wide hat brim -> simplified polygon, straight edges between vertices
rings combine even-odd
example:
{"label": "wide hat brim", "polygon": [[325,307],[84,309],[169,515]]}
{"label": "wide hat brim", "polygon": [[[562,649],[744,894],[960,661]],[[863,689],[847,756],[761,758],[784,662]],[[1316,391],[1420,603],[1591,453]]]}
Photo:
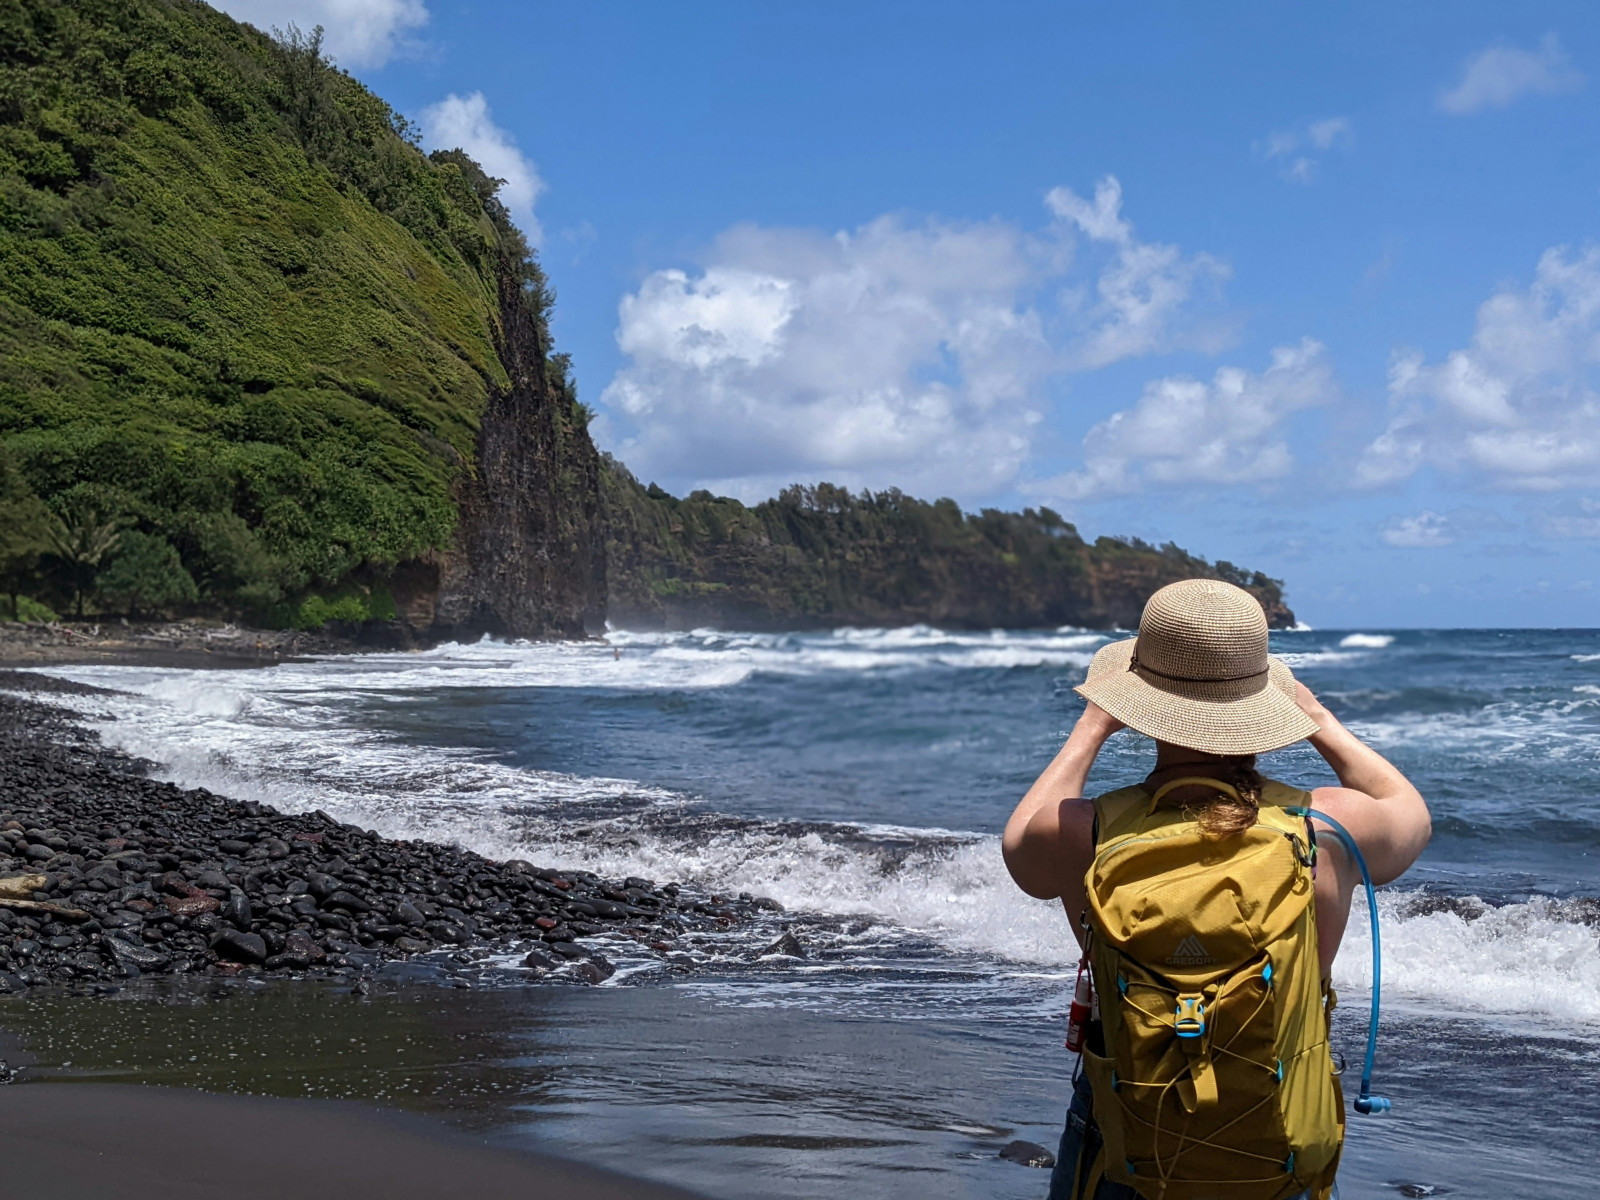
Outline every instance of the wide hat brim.
{"label": "wide hat brim", "polygon": [[1074,690],[1132,729],[1161,741],[1218,755],[1247,755],[1264,753],[1294,744],[1317,733],[1320,728],[1297,704],[1294,674],[1283,661],[1271,655],[1266,683],[1255,693],[1223,699],[1207,699],[1184,693],[1202,690],[1186,684],[1160,685],[1130,667],[1137,641],[1136,637],[1102,646],[1091,662],[1085,682]]}

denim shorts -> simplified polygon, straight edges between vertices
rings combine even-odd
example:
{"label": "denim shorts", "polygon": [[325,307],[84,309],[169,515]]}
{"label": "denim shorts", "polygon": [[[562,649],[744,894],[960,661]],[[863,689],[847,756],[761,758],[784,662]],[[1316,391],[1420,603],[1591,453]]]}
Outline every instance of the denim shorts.
{"label": "denim shorts", "polygon": [[[1088,1171],[1100,1147],[1099,1131],[1090,1120],[1092,1109],[1092,1094],[1087,1078],[1080,1073],[1074,1083],[1073,1096],[1050,1181],[1048,1200],[1071,1200],[1080,1163],[1083,1170]],[[1138,1193],[1127,1185],[1103,1180],[1091,1200],[1140,1200]],[[1309,1193],[1303,1192],[1289,1200],[1308,1200]],[[1338,1200],[1338,1190],[1335,1184],[1332,1195],[1334,1200]]]}

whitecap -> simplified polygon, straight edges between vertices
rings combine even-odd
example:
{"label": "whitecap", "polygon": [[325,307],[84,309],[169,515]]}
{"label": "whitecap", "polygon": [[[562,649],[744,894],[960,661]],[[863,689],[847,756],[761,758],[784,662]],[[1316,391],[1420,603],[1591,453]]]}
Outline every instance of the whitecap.
{"label": "whitecap", "polygon": [[1343,648],[1378,649],[1386,648],[1393,643],[1394,639],[1392,635],[1378,634],[1352,633],[1344,637],[1338,645]]}
{"label": "whitecap", "polygon": [[1365,656],[1352,651],[1324,650],[1322,651],[1287,652],[1279,653],[1275,656],[1293,669],[1318,666],[1330,666],[1359,661]]}

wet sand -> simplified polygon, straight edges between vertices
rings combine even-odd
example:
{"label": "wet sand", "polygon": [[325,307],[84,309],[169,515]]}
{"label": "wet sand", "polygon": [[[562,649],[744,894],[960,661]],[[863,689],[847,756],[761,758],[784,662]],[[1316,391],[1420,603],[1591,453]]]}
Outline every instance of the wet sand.
{"label": "wet sand", "polygon": [[689,1200],[691,1193],[489,1143],[486,1139],[455,1133],[422,1118],[329,1101],[295,1101],[126,1085],[49,1083],[0,1088],[0,1123],[10,1147],[4,1169],[7,1194],[91,1200],[277,1200],[290,1195],[310,1200],[446,1200],[451,1197],[586,1198],[590,1200]]}

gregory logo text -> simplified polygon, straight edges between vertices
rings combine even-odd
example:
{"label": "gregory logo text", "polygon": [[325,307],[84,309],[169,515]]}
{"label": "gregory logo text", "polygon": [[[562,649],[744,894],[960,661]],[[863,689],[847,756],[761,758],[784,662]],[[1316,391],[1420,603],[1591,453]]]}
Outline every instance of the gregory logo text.
{"label": "gregory logo text", "polygon": [[1215,960],[1206,950],[1195,935],[1191,934],[1180,943],[1174,952],[1166,961],[1167,965],[1176,966],[1201,966],[1212,964]]}

